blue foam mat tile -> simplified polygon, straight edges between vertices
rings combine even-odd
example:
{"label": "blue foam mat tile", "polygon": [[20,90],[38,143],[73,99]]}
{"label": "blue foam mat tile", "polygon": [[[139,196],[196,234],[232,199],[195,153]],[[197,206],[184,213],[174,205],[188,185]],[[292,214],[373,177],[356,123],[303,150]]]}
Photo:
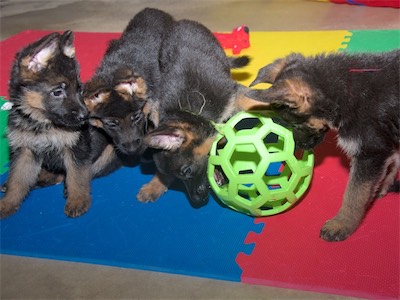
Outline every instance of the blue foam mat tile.
{"label": "blue foam mat tile", "polygon": [[[62,184],[32,191],[16,214],[0,221],[1,237],[1,253],[109,265],[206,277],[236,281],[240,281],[241,271],[235,261],[237,254],[247,249],[244,241],[248,233],[256,228],[253,218],[220,206],[212,197],[206,206],[196,210],[191,207],[183,191],[171,189],[155,203],[144,204],[137,201],[135,197],[139,188],[150,180],[152,175],[143,174],[140,167],[129,168],[125,167],[108,176],[92,180],[92,208],[84,215],[75,219],[66,217],[63,212],[65,203]],[[2,183],[7,178],[3,174]]]}

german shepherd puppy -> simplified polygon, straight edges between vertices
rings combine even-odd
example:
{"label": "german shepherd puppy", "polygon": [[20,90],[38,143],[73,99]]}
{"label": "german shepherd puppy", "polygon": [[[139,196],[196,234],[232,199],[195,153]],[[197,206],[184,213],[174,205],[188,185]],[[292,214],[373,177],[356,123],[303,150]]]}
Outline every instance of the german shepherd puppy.
{"label": "german shepherd puppy", "polygon": [[400,99],[399,71],[400,67],[400,49],[391,52],[376,54],[339,54],[319,55],[315,57],[305,57],[299,54],[292,54],[260,69],[258,74],[252,85],[262,82],[273,83],[272,87],[264,90],[252,90],[246,94],[251,98],[268,103],[287,121],[294,125],[294,137],[298,146],[307,149],[312,148],[322,141],[326,132],[331,129],[337,131],[339,145],[351,159],[350,177],[344,196],[342,206],[337,215],[323,226],[320,234],[323,239],[329,241],[337,241],[344,240],[356,230],[362,219],[370,202],[377,197],[381,197],[400,185],[395,181],[400,165]]}
{"label": "german shepherd puppy", "polygon": [[9,175],[5,197],[0,201],[0,217],[4,218],[16,212],[23,200],[37,181],[38,176],[42,168],[51,172],[60,173],[65,171],[68,196],[65,208],[66,215],[73,217],[78,217],[87,211],[91,205],[90,188],[91,173],[90,168],[91,160],[89,154],[91,149],[89,131],[83,129],[88,116],[88,112],[81,98],[81,83],[79,79],[79,67],[75,58],[75,50],[73,44],[73,35],[71,31],[67,31],[62,34],[52,33],[29,45],[16,54],[16,58],[12,67],[9,89],[10,101],[14,104],[9,113],[8,126],[8,138],[11,155]]}
{"label": "german shepherd puppy", "polygon": [[5,197],[0,201],[0,217],[4,218],[16,212],[25,197],[33,186],[41,187],[51,185],[65,181],[65,192],[67,199],[65,214],[71,217],[78,217],[87,211],[91,205],[90,188],[90,182],[93,177],[103,176],[130,162],[126,157],[115,152],[113,143],[108,137],[88,124],[88,112],[82,100],[82,85],[79,78],[79,67],[75,57],[75,50],[73,44],[73,33],[67,30],[64,34],[54,33],[48,35],[21,50],[16,56],[12,69],[9,89],[10,97],[13,106],[9,114],[8,127],[8,136],[11,152],[10,172],[7,181],[2,187],[1,191],[6,193]]}
{"label": "german shepherd puppy", "polygon": [[213,123],[223,122],[238,111],[252,105],[244,99],[244,94],[247,89],[233,80],[230,71],[231,67],[241,67],[248,64],[249,58],[245,56],[237,58],[227,58],[217,39],[209,29],[194,21],[182,20],[176,22],[164,39],[161,47],[160,56],[161,82],[156,95],[159,106],[159,126],[145,135],[144,141],[147,146],[154,149],[160,149],[153,156],[158,172],[151,182],[141,188],[137,196],[138,200],[142,202],[154,201],[162,195],[176,178],[182,180],[185,185],[190,202],[193,207],[200,207],[206,204],[208,200],[209,185],[206,172],[208,155],[217,132],[214,128]]}
{"label": "german shepherd puppy", "polygon": [[170,15],[162,11],[151,8],[146,8],[134,16],[127,26],[119,39],[111,41],[102,60],[93,77],[84,86],[84,101],[90,112],[90,121],[93,126],[100,128],[111,137],[117,148],[125,154],[141,154],[144,149],[142,142],[148,116],[152,121],[157,122],[153,115],[152,107],[155,90],[158,86],[160,81],[160,73],[158,59],[162,39],[165,33],[169,31],[174,21]]}

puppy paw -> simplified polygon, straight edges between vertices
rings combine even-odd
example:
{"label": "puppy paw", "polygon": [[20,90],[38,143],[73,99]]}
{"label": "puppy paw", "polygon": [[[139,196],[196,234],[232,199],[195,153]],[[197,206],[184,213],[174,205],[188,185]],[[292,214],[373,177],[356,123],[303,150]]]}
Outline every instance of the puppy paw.
{"label": "puppy paw", "polygon": [[75,218],[80,216],[87,212],[89,209],[91,205],[91,201],[90,197],[86,197],[88,198],[82,198],[74,200],[75,199],[68,199],[66,204],[65,206],[64,213],[69,217]]}
{"label": "puppy paw", "polygon": [[150,184],[143,185],[138,194],[137,195],[137,200],[143,203],[151,202],[155,202],[158,198],[167,191],[167,188],[158,186],[154,184],[148,183]]}
{"label": "puppy paw", "polygon": [[36,183],[35,189],[36,188],[40,188],[55,185],[62,183],[65,179],[65,176],[60,174],[51,174],[49,173],[46,177],[40,175]]}
{"label": "puppy paw", "polygon": [[19,205],[14,205],[10,203],[3,200],[1,201],[0,202],[0,219],[2,219],[8,217],[13,214],[19,209]]}
{"label": "puppy paw", "polygon": [[320,231],[320,237],[325,240],[334,242],[337,241],[342,241],[344,240],[353,233],[354,229],[346,224],[346,223],[340,220],[336,219],[332,219],[332,220],[327,221]]}

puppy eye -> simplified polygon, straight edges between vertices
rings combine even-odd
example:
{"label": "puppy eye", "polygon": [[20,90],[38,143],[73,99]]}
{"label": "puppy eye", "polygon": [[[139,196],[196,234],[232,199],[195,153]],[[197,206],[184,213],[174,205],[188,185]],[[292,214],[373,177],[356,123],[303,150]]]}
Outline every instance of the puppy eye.
{"label": "puppy eye", "polygon": [[138,114],[131,115],[131,121],[134,123],[139,122],[141,120],[142,116],[142,114],[140,113],[136,113]]}
{"label": "puppy eye", "polygon": [[65,92],[66,85],[65,83],[61,83],[59,87],[55,89],[51,92],[52,96],[57,97],[55,98],[59,98],[63,96],[64,96],[64,92]]}
{"label": "puppy eye", "polygon": [[105,120],[105,125],[110,128],[115,128],[119,126],[119,124],[118,120],[107,120],[106,122]]}
{"label": "puppy eye", "polygon": [[55,98],[59,98],[63,96],[64,94],[64,90],[62,89],[57,89],[52,91],[52,96],[57,97]]}
{"label": "puppy eye", "polygon": [[192,173],[192,169],[190,165],[186,165],[188,166],[183,166],[181,170],[181,175],[185,177],[189,177]]}

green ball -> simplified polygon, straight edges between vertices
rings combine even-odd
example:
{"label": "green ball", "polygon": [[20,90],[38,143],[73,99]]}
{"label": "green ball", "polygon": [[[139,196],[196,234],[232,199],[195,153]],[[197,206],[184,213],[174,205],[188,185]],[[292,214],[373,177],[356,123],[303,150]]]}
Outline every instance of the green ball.
{"label": "green ball", "polygon": [[311,181],[315,156],[309,151],[296,150],[292,132],[275,113],[264,112],[240,112],[228,120],[226,124],[217,125],[219,133],[212,146],[208,163],[208,177],[213,191],[224,204],[233,209],[252,216],[267,216],[283,212],[296,203],[306,191]]}

